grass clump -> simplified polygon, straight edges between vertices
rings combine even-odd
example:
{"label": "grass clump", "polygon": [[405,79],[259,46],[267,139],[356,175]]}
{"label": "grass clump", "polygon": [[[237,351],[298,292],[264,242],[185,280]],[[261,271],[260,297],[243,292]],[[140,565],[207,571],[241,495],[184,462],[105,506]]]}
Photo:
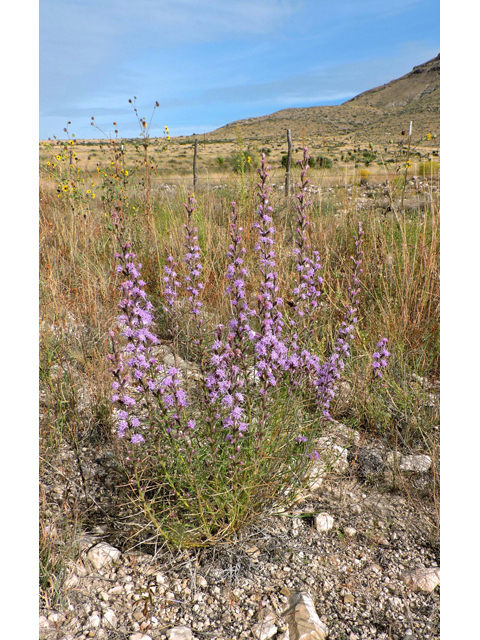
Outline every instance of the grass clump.
{"label": "grass clump", "polygon": [[428,177],[432,175],[438,175],[440,172],[440,162],[430,160],[425,162],[420,163],[418,168],[419,174],[423,177]]}

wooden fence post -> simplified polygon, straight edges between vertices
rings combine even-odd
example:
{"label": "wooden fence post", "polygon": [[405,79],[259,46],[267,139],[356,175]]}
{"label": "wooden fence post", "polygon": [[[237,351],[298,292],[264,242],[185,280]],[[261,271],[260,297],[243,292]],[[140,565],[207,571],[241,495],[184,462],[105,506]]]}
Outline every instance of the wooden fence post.
{"label": "wooden fence post", "polygon": [[290,194],[290,176],[291,166],[292,146],[291,133],[290,129],[287,129],[288,152],[287,159],[287,163],[285,179],[285,195],[287,198]]}
{"label": "wooden fence post", "polygon": [[402,193],[401,204],[401,209],[403,213],[403,215],[405,215],[404,204],[404,196],[406,187],[408,168],[410,154],[410,150],[412,133],[412,127],[413,123],[414,122],[410,121],[409,131],[408,148],[407,153],[407,157],[405,169],[404,182]]}
{"label": "wooden fence post", "polygon": [[196,165],[197,155],[197,138],[195,138],[194,146],[193,167],[193,187],[194,193],[196,189],[197,177]]}

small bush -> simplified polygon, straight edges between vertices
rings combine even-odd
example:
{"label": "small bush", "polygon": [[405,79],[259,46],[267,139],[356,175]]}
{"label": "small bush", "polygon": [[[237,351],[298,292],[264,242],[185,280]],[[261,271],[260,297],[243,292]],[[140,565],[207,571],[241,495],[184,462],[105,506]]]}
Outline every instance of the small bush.
{"label": "small bush", "polygon": [[367,184],[368,182],[368,180],[371,176],[371,172],[366,169],[362,169],[360,172],[360,183],[363,184]]}
{"label": "small bush", "polygon": [[326,169],[328,169],[332,168],[333,164],[332,160],[328,157],[324,156],[318,156],[317,160],[319,167]]}
{"label": "small bush", "polygon": [[249,149],[242,152],[237,152],[232,155],[230,159],[230,164],[234,173],[250,172],[256,170],[258,167],[258,155],[255,150]]}
{"label": "small bush", "polygon": [[431,160],[419,164],[419,174],[423,177],[427,177],[431,175],[438,175],[440,171],[440,163],[435,161],[429,161]]}

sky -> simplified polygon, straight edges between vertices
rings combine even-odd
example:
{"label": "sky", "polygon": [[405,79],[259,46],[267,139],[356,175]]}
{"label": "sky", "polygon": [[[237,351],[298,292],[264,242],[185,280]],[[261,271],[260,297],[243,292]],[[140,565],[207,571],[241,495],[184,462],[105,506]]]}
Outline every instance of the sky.
{"label": "sky", "polygon": [[149,120],[156,100],[161,106],[155,112],[150,131],[152,136],[161,135],[166,124],[172,136],[207,132],[239,119],[266,115],[285,108],[339,104],[362,92],[401,76],[440,53],[440,0],[238,0],[40,0],[40,50],[39,138],[65,137],[63,130],[70,120],[69,131],[79,138],[99,138],[102,134],[90,124],[91,116],[108,136],[118,128],[120,137],[137,136],[139,126],[129,99],[137,98],[138,115]]}

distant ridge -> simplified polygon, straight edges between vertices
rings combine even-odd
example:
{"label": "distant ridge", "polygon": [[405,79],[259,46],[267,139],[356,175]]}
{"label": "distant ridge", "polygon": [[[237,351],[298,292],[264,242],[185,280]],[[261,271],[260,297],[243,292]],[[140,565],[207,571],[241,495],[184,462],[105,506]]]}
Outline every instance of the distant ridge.
{"label": "distant ridge", "polygon": [[413,120],[415,135],[420,137],[428,133],[437,135],[432,146],[439,146],[440,122],[440,53],[434,58],[415,67],[407,74],[386,84],[366,91],[339,105],[284,109],[269,115],[237,121],[206,134],[208,140],[235,141],[237,126],[240,126],[244,140],[261,141],[282,135],[287,128],[291,129],[293,137],[298,141],[311,136],[322,136],[339,138],[353,143],[369,141],[380,142],[408,128],[409,122]]}
{"label": "distant ridge", "polygon": [[410,102],[421,101],[439,105],[440,81],[440,53],[436,57],[425,63],[414,67],[412,71],[399,78],[388,83],[366,91],[345,102],[341,106],[353,103],[359,104],[367,103],[371,106],[379,106],[388,107],[405,106]]}

